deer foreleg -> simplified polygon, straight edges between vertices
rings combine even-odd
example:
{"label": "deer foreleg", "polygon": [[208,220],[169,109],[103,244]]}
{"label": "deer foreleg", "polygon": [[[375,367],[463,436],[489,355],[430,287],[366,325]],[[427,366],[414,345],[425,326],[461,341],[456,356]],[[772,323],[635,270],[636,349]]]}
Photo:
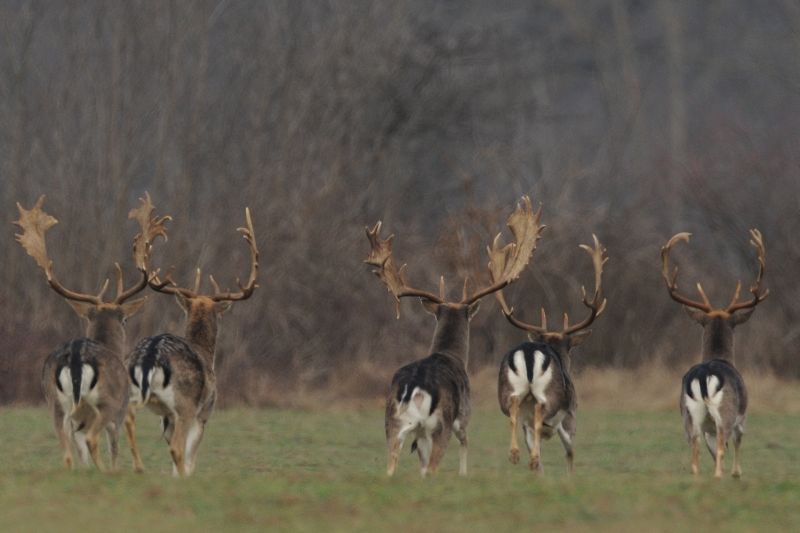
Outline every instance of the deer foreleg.
{"label": "deer foreleg", "polygon": [[124,422],[125,430],[129,443],[134,465],[134,471],[140,473],[144,471],[144,467],[138,448],[135,431],[135,415],[136,417],[135,407],[129,406]]}

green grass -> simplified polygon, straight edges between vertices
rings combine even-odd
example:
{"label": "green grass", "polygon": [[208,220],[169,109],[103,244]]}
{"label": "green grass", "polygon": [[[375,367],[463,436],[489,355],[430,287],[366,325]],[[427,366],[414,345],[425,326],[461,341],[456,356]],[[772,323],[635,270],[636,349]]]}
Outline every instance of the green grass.
{"label": "green grass", "polygon": [[457,476],[457,444],[454,439],[438,475],[420,480],[416,457],[404,453],[397,477],[386,479],[382,414],[380,410],[329,412],[238,410],[218,411],[212,419],[201,448],[197,474],[188,480],[173,480],[166,446],[158,435],[156,417],[146,412],[139,416],[140,444],[148,471],[140,476],[131,472],[127,443],[123,437],[123,472],[105,476],[91,469],[64,472],[46,410],[18,408],[0,410],[0,531],[218,530],[417,531],[529,531],[535,528],[581,530],[668,530],[713,528],[717,530],[797,530],[800,525],[800,415],[751,415],[744,443],[744,478],[713,480],[711,458],[704,451],[701,476],[695,480],[688,472],[689,449],[683,438],[680,417],[676,412],[634,412],[580,411],[575,475],[567,478],[561,447],[557,439],[543,443],[544,474],[534,477],[523,463],[513,467],[507,460],[507,421],[499,412],[484,407],[474,414],[470,430],[470,474],[465,480]]}

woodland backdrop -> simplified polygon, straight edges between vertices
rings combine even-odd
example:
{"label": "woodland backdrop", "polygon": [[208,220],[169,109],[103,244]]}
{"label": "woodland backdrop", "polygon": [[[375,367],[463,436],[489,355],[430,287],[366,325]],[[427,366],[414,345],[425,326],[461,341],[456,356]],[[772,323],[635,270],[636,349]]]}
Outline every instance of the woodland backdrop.
{"label": "woodland backdrop", "polygon": [[[592,283],[590,263],[578,247],[596,233],[609,250],[604,282],[609,304],[589,340],[575,352],[575,366],[631,367],[657,361],[680,368],[697,359],[701,332],[668,297],[660,277],[659,248],[677,230],[693,232],[692,243],[675,251],[685,289],[701,279],[713,302],[727,302],[739,277],[748,285],[757,265],[746,231],[753,226],[763,231],[767,249],[766,283],[772,294],[737,333],[737,364],[799,378],[800,229],[800,4],[792,0],[643,1],[639,0],[396,1],[306,0],[90,1],[0,0],[0,200],[7,223],[17,218],[15,201],[29,206],[44,192],[46,210],[61,221],[47,236],[60,281],[80,291],[97,290],[119,260],[133,276],[130,246],[136,227],[126,214],[148,190],[160,213],[173,215],[169,243],[157,245],[154,264],[176,267],[175,279],[188,284],[197,265],[227,284],[247,275],[248,251],[235,232],[250,206],[262,255],[260,290],[225,315],[217,353],[222,404],[272,405],[291,400],[287,391],[336,390],[347,398],[382,394],[394,368],[426,353],[434,323],[416,302],[405,302],[398,322],[389,295],[362,263],[369,247],[362,228],[380,219],[396,238],[395,253],[414,284],[433,289],[442,272],[456,292],[460,277],[470,272],[485,281],[485,248],[522,193],[542,204],[547,230],[530,268],[507,295],[524,318],[534,319],[543,304],[554,318],[564,311],[580,317],[579,286]],[[13,225],[0,233],[0,402],[38,402],[41,361],[59,343],[82,334],[82,324],[66,303],[48,288],[33,260],[15,243]],[[473,323],[470,371],[494,365],[524,335],[507,324],[489,297]],[[129,340],[164,331],[182,332],[182,311],[166,296],[152,294],[145,310],[128,323]]]}

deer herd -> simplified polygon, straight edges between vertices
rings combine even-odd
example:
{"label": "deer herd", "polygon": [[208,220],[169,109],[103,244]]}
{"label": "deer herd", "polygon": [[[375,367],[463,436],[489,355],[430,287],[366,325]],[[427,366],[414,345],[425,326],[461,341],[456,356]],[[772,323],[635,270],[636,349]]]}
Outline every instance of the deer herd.
{"label": "deer herd", "polygon": [[[42,210],[44,195],[28,210],[17,204],[20,213],[17,240],[43,271],[48,285],[68,302],[86,324],[85,337],[70,340],[48,355],[42,370],[42,385],[66,468],[74,468],[74,452],[83,464],[91,462],[101,471],[107,470],[98,448],[104,430],[109,442],[111,470],[117,470],[120,430],[124,425],[136,472],[145,470],[136,441],[136,413],[143,405],[160,417],[175,476],[186,477],[195,471],[198,450],[216,401],[215,355],[220,316],[235,302],[250,298],[257,287],[259,255],[249,208],[245,210],[245,227],[238,228],[250,251],[250,275],[244,284],[237,279],[238,292],[223,291],[213,276],[208,276],[213,293],[201,292],[202,272],[197,268],[192,289],[178,286],[170,272],[163,276],[151,264],[152,245],[160,237],[166,242],[168,216],[157,217],[148,193],[128,215],[138,223],[140,232],[133,238],[133,259],[138,279],[127,289],[120,264],[116,263],[116,297],[106,299],[107,279],[97,295],[69,290],[59,282],[47,252],[45,234],[58,221]],[[387,475],[394,475],[406,439],[419,457],[421,475],[436,472],[453,433],[459,442],[459,473],[466,476],[471,393],[468,372],[470,322],[484,297],[494,295],[505,318],[512,326],[527,332],[529,340],[510,349],[500,361],[497,392],[500,409],[510,420],[509,462],[519,463],[518,426],[521,422],[531,470],[541,472],[541,442],[557,434],[564,447],[568,473],[574,470],[577,400],[571,373],[571,351],[590,335],[589,328],[606,308],[602,284],[605,249],[594,235],[592,245],[579,245],[590,257],[594,273],[594,289],[590,296],[583,287],[581,301],[587,310],[585,318],[573,324],[565,312],[560,330],[550,327],[543,307],[538,326],[519,319],[502,290],[521,276],[531,260],[545,226],[541,224],[541,207],[535,211],[529,198],[524,195],[506,222],[514,241],[503,245],[499,233],[488,248],[488,285],[473,289],[465,278],[460,299],[450,298],[442,275],[437,294],[408,284],[404,265],[399,267],[392,254],[393,237],[381,238],[381,221],[366,230],[371,249],[366,262],[392,295],[400,318],[400,297],[416,297],[437,320],[428,356],[403,366],[393,376],[386,403],[385,426],[388,454]],[[740,452],[747,407],[747,393],[743,378],[734,365],[734,328],[747,320],[769,292],[762,287],[765,264],[765,247],[759,230],[749,232],[758,258],[758,274],[747,299],[741,300],[741,282],[727,307],[716,309],[698,283],[699,302],[678,292],[678,268],[670,269],[669,254],[676,243],[689,240],[690,233],[677,233],[661,248],[662,274],[670,297],[703,327],[702,361],[683,375],[679,404],[692,454],[691,471],[698,475],[701,437],[715,462],[715,477],[722,477],[724,452],[733,438],[733,477],[741,476]],[[139,340],[131,351],[126,350],[125,321],[141,309],[146,298],[133,299],[148,287],[157,293],[173,295],[186,314],[185,336],[163,333]]]}

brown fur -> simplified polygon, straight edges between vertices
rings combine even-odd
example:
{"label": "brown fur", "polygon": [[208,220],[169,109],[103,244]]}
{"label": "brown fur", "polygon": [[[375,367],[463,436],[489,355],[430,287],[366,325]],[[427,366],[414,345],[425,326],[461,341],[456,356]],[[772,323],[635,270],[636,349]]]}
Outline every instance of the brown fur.
{"label": "brown fur", "polygon": [[[86,443],[91,459],[99,470],[106,470],[99,453],[99,436],[105,429],[110,443],[112,471],[117,469],[119,432],[126,413],[129,393],[127,375],[121,360],[125,339],[123,320],[138,310],[144,300],[140,300],[126,304],[82,304],[73,306],[87,321],[87,338],[74,341],[51,353],[45,361],[42,372],[42,386],[47,403],[52,412],[53,423],[62,451],[64,464],[68,468],[73,468],[72,447],[75,443],[75,431],[79,428],[86,434]],[[96,390],[99,400],[95,406],[82,399],[67,412],[58,400],[57,373],[70,355],[69,351],[73,342],[80,346],[80,354],[83,361],[94,361],[97,369],[97,381]]]}
{"label": "brown fur", "polygon": [[[164,436],[168,443],[176,474],[184,477],[193,472],[200,443],[216,401],[216,376],[214,370],[214,359],[219,315],[230,307],[230,302],[215,302],[205,296],[187,297],[177,293],[176,298],[186,313],[185,339],[169,335],[161,335],[156,346],[156,359],[171,370],[170,387],[174,404],[169,406],[155,393],[148,395],[146,406],[162,418]],[[131,445],[135,470],[140,471],[144,469],[135,439],[135,411],[144,399],[138,396],[130,405],[125,423]],[[126,359],[128,368],[134,371],[135,367],[140,366],[147,355],[147,350],[155,336],[140,341]],[[193,426],[199,434],[189,450],[187,438]]]}

